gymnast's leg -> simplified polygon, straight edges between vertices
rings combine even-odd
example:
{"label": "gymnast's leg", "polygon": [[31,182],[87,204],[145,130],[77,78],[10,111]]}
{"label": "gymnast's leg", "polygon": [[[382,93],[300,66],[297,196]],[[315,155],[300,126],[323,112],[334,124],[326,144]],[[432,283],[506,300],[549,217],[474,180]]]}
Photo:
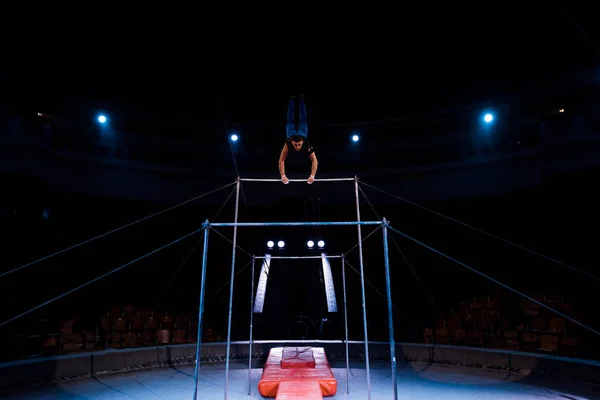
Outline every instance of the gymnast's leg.
{"label": "gymnast's leg", "polygon": [[305,139],[307,136],[307,114],[303,95],[301,95],[299,99],[299,121],[297,134],[303,136]]}
{"label": "gymnast's leg", "polygon": [[295,118],[295,97],[291,97],[288,104],[287,116],[286,127],[287,138],[289,138],[298,134],[296,129]]}

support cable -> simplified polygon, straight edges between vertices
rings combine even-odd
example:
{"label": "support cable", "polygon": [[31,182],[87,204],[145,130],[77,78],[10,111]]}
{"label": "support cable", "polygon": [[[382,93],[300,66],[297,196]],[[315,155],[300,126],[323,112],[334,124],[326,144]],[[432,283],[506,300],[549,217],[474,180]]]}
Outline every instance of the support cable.
{"label": "support cable", "polygon": [[83,284],[65,292],[58,296],[34,307],[24,312],[1,323],[0,326],[1,327],[36,310],[43,307],[72,293],[110,275],[125,268],[126,267],[150,256],[199,232],[207,227],[203,227],[185,235],[173,241],[154,250],[139,257],[116,268],[106,273]]}
{"label": "support cable", "polygon": [[[210,229],[216,233],[218,235],[233,245],[233,241],[217,230],[213,227],[211,225]],[[238,245],[236,243],[236,249],[240,250],[242,252],[251,257],[253,257],[253,255],[242,248]]]}
{"label": "support cable", "polygon": [[189,203],[216,192],[235,184],[238,181],[236,181],[223,186],[172,206],[165,209],[132,222],[119,227],[76,244],[41,258],[0,274],[0,277],[2,277],[18,271],[43,261],[81,246],[121,230],[143,221],[147,220],[151,218]]}
{"label": "support cable", "polygon": [[158,297],[157,303],[160,303],[160,300],[168,290],[171,285],[175,280],[178,275],[186,264],[189,259],[199,245],[202,240],[202,238],[200,238],[194,245],[192,249],[190,250],[178,269],[173,276],[169,282],[165,287]]}
{"label": "support cable", "polygon": [[363,182],[360,182],[364,185],[402,201],[406,203],[422,209],[463,226],[500,241],[513,246],[554,263],[583,274],[595,280],[600,280],[600,277],[562,262],[550,257],[498,236],[480,229],[454,218],[445,215],[441,213],[416,203],[405,199],[399,196]]}
{"label": "support cable", "polygon": [[[169,282],[165,287],[161,293],[158,298],[158,303],[162,297],[167,291],[176,278],[183,268],[202,240],[200,237],[193,247],[189,252]],[[212,221],[216,220],[222,210],[232,196],[235,191],[235,186],[234,188],[218,210],[215,215],[211,220]]]}
{"label": "support cable", "polygon": [[[230,278],[227,282],[226,282],[215,291],[205,302],[206,303],[213,298],[222,290],[230,284],[231,280]],[[236,277],[244,271],[248,266],[252,264],[252,260],[251,260],[243,267],[236,273],[234,277]]]}
{"label": "support cable", "polygon": [[569,12],[566,8],[567,7],[561,7],[566,14],[579,31],[583,37],[592,47],[598,54],[600,54],[600,50],[592,40],[585,32],[583,28],[581,26]]}
{"label": "support cable", "polygon": [[[422,289],[429,298],[432,304],[439,314],[443,314],[441,310],[438,306],[430,292],[427,289],[423,283],[413,267],[393,237],[394,236],[390,236],[390,238],[403,259],[408,266],[411,271],[418,282]],[[359,185],[359,190],[365,199],[367,203],[375,214],[378,219],[382,219],[381,218],[368,198],[360,186]]]}
{"label": "support cable", "polygon": [[[394,308],[398,313],[401,316],[408,322],[413,326],[417,326],[414,322],[407,317],[398,307],[392,304]],[[379,290],[368,280],[365,277],[365,282],[378,294],[383,298],[386,299],[387,297]],[[345,259],[346,264],[356,273],[360,276],[360,272],[346,260]]]}
{"label": "support cable", "polygon": [[[364,243],[366,239],[367,239],[378,231],[383,225],[378,225],[375,229],[363,238],[362,239],[360,243]],[[344,253],[342,253],[346,255],[351,252],[359,246],[359,243],[358,243],[354,245],[354,246]]]}
{"label": "support cable", "polygon": [[412,241],[449,260],[454,262],[487,279],[499,285],[548,310],[596,334],[600,336],[600,332],[550,307],[543,303],[538,301],[503,283],[485,274],[450,256],[418,240],[388,225],[388,228],[402,236]]}

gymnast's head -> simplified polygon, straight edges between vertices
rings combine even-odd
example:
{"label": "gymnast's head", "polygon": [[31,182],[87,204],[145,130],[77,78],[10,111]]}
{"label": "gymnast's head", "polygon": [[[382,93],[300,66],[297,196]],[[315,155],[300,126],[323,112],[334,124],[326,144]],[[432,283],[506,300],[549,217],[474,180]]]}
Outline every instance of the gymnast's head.
{"label": "gymnast's head", "polygon": [[290,137],[290,141],[294,150],[299,151],[301,150],[304,143],[304,137],[299,135],[295,135]]}

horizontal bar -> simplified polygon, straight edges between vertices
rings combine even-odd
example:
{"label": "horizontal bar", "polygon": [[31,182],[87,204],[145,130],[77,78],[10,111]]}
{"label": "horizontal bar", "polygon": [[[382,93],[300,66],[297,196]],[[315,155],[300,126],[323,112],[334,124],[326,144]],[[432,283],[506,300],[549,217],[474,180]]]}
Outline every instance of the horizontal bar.
{"label": "horizontal bar", "polygon": [[351,221],[345,222],[342,221],[338,222],[255,222],[221,223],[208,223],[208,226],[220,227],[231,226],[243,227],[276,226],[338,226],[371,225],[378,225],[382,224],[382,221]]}
{"label": "horizontal bar", "polygon": [[[304,340],[300,339],[298,340],[253,340],[252,343],[257,344],[282,344],[291,343],[289,344],[298,343],[329,343],[333,344],[338,343],[345,343],[345,340],[326,340],[322,339],[310,340]],[[396,346],[408,345],[425,349],[430,348],[433,344],[428,344],[396,342]],[[224,345],[227,342],[210,342],[201,344],[204,346],[215,347]],[[369,341],[369,345],[389,345],[389,342],[375,341]],[[235,345],[248,345],[250,341],[231,341],[230,344]],[[364,344],[364,341],[352,340],[348,340],[348,344]],[[585,361],[589,362],[591,361],[587,360]]]}
{"label": "horizontal bar", "polygon": [[[252,342],[256,344],[283,344],[304,343],[308,344],[313,343],[328,343],[332,344],[341,343],[345,343],[345,340],[326,340],[322,339],[310,340],[304,340],[300,339],[298,340],[253,340]],[[389,342],[374,341],[370,341],[367,343],[374,345],[389,345]],[[431,344],[416,344],[410,343],[410,345],[414,345],[415,347],[419,347],[427,348],[427,346],[431,346]],[[364,344],[364,341],[348,340],[348,344]],[[248,341],[239,341],[235,344],[248,344]],[[407,343],[400,343],[396,342],[396,345],[402,345]],[[209,345],[215,345],[213,343],[209,343]],[[231,342],[232,344],[235,342]]]}
{"label": "horizontal bar", "polygon": [[[271,178],[267,178],[263,179],[259,178],[240,178],[240,181],[255,182],[280,182],[281,184],[281,179]],[[350,181],[354,181],[356,178],[322,178],[320,179],[315,179],[314,182],[329,182]],[[308,179],[289,179],[289,182],[302,182],[306,183]]]}
{"label": "horizontal bar", "polygon": [[263,259],[267,258],[274,259],[320,259],[325,258],[329,259],[336,258],[341,258],[344,256],[340,255],[330,255],[328,256],[254,256],[255,259]]}

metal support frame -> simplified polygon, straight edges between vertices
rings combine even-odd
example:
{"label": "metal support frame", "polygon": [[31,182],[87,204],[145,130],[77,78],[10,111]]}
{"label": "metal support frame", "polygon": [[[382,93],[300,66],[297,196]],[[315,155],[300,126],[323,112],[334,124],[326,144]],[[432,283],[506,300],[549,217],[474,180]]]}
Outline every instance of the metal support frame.
{"label": "metal support frame", "polygon": [[251,281],[250,304],[250,323],[249,346],[249,358],[248,381],[248,395],[251,396],[252,392],[251,385],[252,387],[252,354],[253,332],[253,326],[254,304],[254,283],[255,265],[255,261],[256,257],[253,256],[252,261]]}
{"label": "metal support frame", "polygon": [[[364,270],[361,226],[357,225],[358,241],[361,284],[362,305],[363,317],[364,340],[365,348],[365,362],[366,368],[367,390],[368,400],[371,400],[371,391],[370,368],[370,362],[368,340],[367,315],[366,312],[366,298],[365,283]],[[354,183],[355,191],[356,211],[357,221],[360,221],[360,211],[359,196],[358,179],[355,175]]]}
{"label": "metal support frame", "polygon": [[392,376],[393,391],[395,400],[398,399],[396,379],[396,367],[395,342],[393,320],[393,305],[391,291],[391,282],[389,260],[388,233],[388,225],[387,220],[383,217],[383,243],[384,257],[386,281],[387,303],[388,319],[390,342],[390,353]]}
{"label": "metal support frame", "polygon": [[194,388],[193,400],[197,400],[198,383],[201,354],[202,328],[204,306],[205,288],[208,251],[208,239],[209,237],[208,220],[204,223],[204,233],[203,256],[202,263],[201,280],[199,304],[199,316],[197,337],[196,354],[194,376],[195,383]]}
{"label": "metal support frame", "polygon": [[226,348],[226,365],[225,388],[224,398],[227,400],[228,396],[229,367],[230,359],[231,332],[233,304],[233,295],[235,272],[235,267],[237,243],[237,227],[239,206],[240,180],[239,176],[236,185],[236,198],[235,205],[234,224],[235,222],[234,228],[232,246],[231,268],[230,289],[228,319],[227,341]]}
{"label": "metal support frame", "polygon": [[[208,228],[212,226],[233,227],[231,272],[226,355],[225,400],[228,398],[229,367],[233,302],[233,295],[237,241],[237,227],[279,226],[357,226],[361,284],[362,306],[368,399],[371,400],[371,386],[366,304],[365,284],[361,225],[383,225],[383,240],[388,312],[388,320],[390,335],[390,345],[392,373],[392,379],[394,386],[394,399],[397,399],[396,376],[396,364],[391,295],[391,286],[387,234],[388,221],[361,221],[358,182],[358,177],[349,178],[318,179],[316,182],[354,181],[354,186],[357,221],[335,222],[253,222],[238,223],[240,185],[242,181],[257,182],[280,182],[280,179],[264,179],[238,178],[236,184],[235,214],[233,223],[211,223],[207,220],[202,227],[205,231],[200,294],[198,336],[196,349],[195,382],[195,389],[193,399],[197,399],[198,380],[201,354],[202,328],[202,320],[204,309],[204,300],[206,280],[206,272],[208,252]],[[342,266],[344,313],[346,358],[347,380],[346,393],[349,394],[349,338],[348,332],[345,263],[345,254],[329,256],[270,256],[270,258],[284,259],[341,258]],[[254,283],[255,259],[263,259],[267,256],[252,256],[251,302],[250,311],[249,367],[248,378],[248,395],[252,395],[252,364]],[[302,179],[294,179],[289,182],[306,182]]]}
{"label": "metal support frame", "polygon": [[345,345],[346,371],[346,394],[350,394],[349,387],[349,342],[348,331],[347,308],[346,283],[345,268],[346,260],[344,255],[342,258],[342,270],[343,292],[344,315],[345,335]]}
{"label": "metal support frame", "polygon": [[341,255],[308,256],[279,256],[275,257],[271,256],[252,256],[251,298],[250,307],[251,312],[250,317],[249,348],[249,361],[248,384],[248,395],[252,395],[252,381],[251,372],[252,358],[253,332],[254,297],[254,289],[255,259],[261,259],[271,258],[280,259],[317,259],[315,258],[342,259],[343,290],[344,292],[344,310],[346,343],[347,375],[349,378],[348,332],[347,323],[346,300],[346,292],[344,264],[345,264],[345,257],[342,253]]}

